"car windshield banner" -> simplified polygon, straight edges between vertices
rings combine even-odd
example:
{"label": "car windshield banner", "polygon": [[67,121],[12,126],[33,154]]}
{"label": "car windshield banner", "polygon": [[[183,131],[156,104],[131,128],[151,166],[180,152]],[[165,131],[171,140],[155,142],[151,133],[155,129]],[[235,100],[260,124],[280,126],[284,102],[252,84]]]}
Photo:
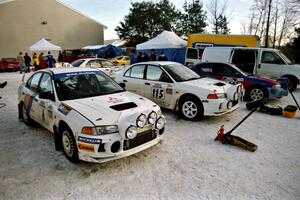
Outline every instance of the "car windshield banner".
{"label": "car windshield banner", "polygon": [[55,79],[59,79],[69,77],[84,75],[103,75],[104,73],[100,71],[83,71],[81,72],[74,72],[64,73],[56,74],[52,75],[52,78]]}

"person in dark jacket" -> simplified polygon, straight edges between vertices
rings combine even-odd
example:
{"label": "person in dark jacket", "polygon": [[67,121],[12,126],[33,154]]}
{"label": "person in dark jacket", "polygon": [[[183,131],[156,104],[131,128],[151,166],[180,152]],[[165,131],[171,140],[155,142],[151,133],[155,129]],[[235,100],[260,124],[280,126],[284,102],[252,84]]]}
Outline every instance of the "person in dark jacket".
{"label": "person in dark jacket", "polygon": [[48,68],[53,68],[54,66],[55,61],[53,57],[50,52],[49,50],[47,57],[47,60],[46,58]]}
{"label": "person in dark jacket", "polygon": [[59,51],[59,53],[57,61],[59,62],[63,62],[64,61],[64,57],[61,51]]}
{"label": "person in dark jacket", "polygon": [[168,59],[164,53],[164,52],[163,50],[158,58],[158,61],[168,61]]}
{"label": "person in dark jacket", "polygon": [[29,57],[27,52],[26,52],[24,57],[25,65],[26,67],[25,72],[30,72],[30,66],[31,60],[30,55]]}
{"label": "person in dark jacket", "polygon": [[157,60],[157,56],[155,51],[153,48],[151,51],[150,60],[152,61],[156,61]]}

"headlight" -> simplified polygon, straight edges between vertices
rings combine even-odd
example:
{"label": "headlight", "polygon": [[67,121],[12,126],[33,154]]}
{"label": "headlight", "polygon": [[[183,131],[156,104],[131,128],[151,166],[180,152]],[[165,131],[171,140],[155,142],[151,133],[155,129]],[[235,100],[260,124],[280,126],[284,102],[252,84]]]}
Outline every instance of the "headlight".
{"label": "headlight", "polygon": [[154,125],[157,119],[157,113],[153,111],[149,114],[148,119],[149,124],[153,125],[153,123]]}
{"label": "headlight", "polygon": [[143,128],[145,125],[147,121],[146,115],[142,114],[137,118],[136,124],[138,127]]}
{"label": "headlight", "polygon": [[164,128],[165,124],[165,119],[162,117],[161,117],[156,121],[156,125],[155,125],[157,129],[161,130],[162,129]]}
{"label": "headlight", "polygon": [[129,139],[134,139],[137,135],[137,128],[134,126],[130,126],[126,131],[126,137]]}
{"label": "headlight", "polygon": [[91,135],[102,135],[109,134],[113,133],[118,132],[118,127],[114,125],[110,125],[106,126],[90,127],[84,127],[82,128],[82,132],[81,132],[82,134]]}
{"label": "headlight", "polygon": [[279,83],[275,84],[271,87],[276,88],[280,88],[281,86],[281,84]]}

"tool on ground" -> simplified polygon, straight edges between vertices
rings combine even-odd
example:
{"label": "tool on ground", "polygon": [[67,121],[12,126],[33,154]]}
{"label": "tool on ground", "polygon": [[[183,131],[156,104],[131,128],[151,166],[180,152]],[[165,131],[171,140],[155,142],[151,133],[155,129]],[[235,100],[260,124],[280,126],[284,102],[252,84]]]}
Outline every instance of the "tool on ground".
{"label": "tool on ground", "polygon": [[219,141],[223,143],[224,144],[229,144],[243,148],[249,150],[253,152],[256,151],[257,147],[258,146],[238,136],[232,135],[230,134],[239,126],[250,116],[261,106],[267,103],[267,99],[261,99],[263,100],[259,100],[252,102],[250,102],[250,106],[248,107],[252,107],[251,112],[246,115],[238,124],[229,131],[228,132],[224,134],[224,125],[221,126],[217,134],[218,134],[216,138],[215,137],[215,141]]}
{"label": "tool on ground", "polygon": [[297,106],[299,111],[300,111],[300,107],[295,97],[294,96],[292,91],[289,91],[293,99]]}

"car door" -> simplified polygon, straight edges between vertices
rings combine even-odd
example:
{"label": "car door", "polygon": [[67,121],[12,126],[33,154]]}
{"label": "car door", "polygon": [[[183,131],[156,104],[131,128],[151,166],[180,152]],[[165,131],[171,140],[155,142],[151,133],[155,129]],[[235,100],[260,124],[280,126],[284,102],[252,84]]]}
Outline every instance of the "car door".
{"label": "car door", "polygon": [[282,58],[275,52],[271,51],[262,51],[261,56],[261,62],[259,66],[258,65],[257,73],[260,75],[272,77],[280,77],[282,73],[282,70],[284,66],[286,64]]}
{"label": "car door", "polygon": [[144,82],[145,88],[144,92],[146,97],[150,99],[158,104],[163,107],[169,107],[174,104],[174,84],[170,77],[158,66],[154,65],[147,65],[145,73],[145,80]]}
{"label": "car door", "polygon": [[149,87],[145,84],[144,74],[146,66],[145,64],[137,64],[128,69],[124,74],[121,80],[125,85],[126,90],[136,93],[140,95],[145,96],[145,88]]}
{"label": "car door", "polygon": [[39,84],[42,74],[43,73],[35,73],[27,82],[26,86],[26,90],[21,93],[24,95],[25,95],[24,102],[24,104],[30,117],[31,118],[36,121],[39,121],[39,105],[38,100]]}
{"label": "car door", "polygon": [[[38,95],[37,99],[39,104],[39,120],[42,125],[46,128],[49,128],[52,124],[53,116],[54,99],[50,100],[51,99],[46,99],[40,98]],[[54,93],[51,75],[47,73],[43,73],[43,75],[41,79],[39,88],[40,94],[43,93],[52,93],[54,98]]]}

